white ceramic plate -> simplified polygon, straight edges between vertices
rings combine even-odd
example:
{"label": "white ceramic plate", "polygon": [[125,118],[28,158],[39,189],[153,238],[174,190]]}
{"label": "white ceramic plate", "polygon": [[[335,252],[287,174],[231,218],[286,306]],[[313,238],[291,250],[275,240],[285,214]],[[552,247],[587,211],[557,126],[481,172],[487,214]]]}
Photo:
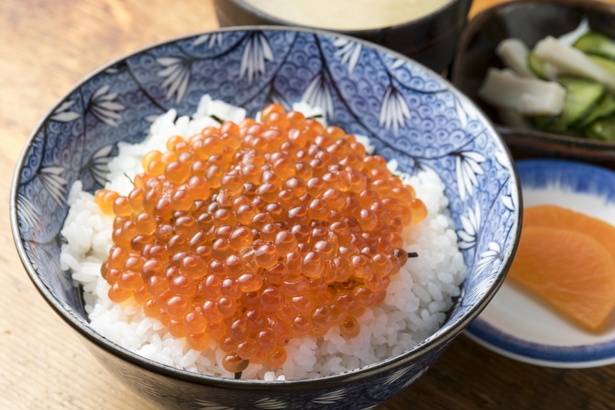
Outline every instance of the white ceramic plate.
{"label": "white ceramic plate", "polygon": [[[615,363],[615,313],[611,318],[604,330],[598,334],[589,333],[568,320],[538,299],[507,280],[482,314],[468,328],[465,334],[482,345],[505,356],[521,361],[542,366],[566,368],[580,368],[600,366]],[[516,163],[522,186],[524,207],[543,204],[554,204],[585,213],[615,225],[615,172],[602,168],[577,162],[558,160],[521,160]]]}

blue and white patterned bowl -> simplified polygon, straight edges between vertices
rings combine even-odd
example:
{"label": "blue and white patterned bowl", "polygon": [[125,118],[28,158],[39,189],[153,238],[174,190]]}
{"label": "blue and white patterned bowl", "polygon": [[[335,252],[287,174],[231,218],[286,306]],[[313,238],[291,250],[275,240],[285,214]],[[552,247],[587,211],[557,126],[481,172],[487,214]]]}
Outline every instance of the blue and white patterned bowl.
{"label": "blue and white patterned bowl", "polygon": [[[373,407],[402,391],[428,369],[452,340],[478,315],[501,285],[519,240],[520,198],[517,177],[506,147],[487,119],[468,99],[432,71],[394,52],[351,38],[310,30],[257,27],[225,30],[168,41],[137,52],[100,69],[82,81],[53,107],[31,136],[16,168],[11,200],[11,220],[16,246],[26,269],[36,287],[56,312],[87,341],[91,350],[110,371],[143,396],[169,408],[321,408],[325,406],[356,409]],[[242,107],[252,114],[272,100],[287,105],[301,100],[324,108],[329,121],[352,133],[368,135],[381,156],[397,159],[401,170],[410,174],[426,168],[434,169],[445,184],[452,215],[469,272],[461,296],[441,329],[410,351],[360,370],[314,380],[267,382],[222,379],[198,375],[157,364],[110,343],[89,327],[79,288],[73,287],[69,272],[60,270],[59,256],[62,239],[59,233],[68,210],[66,200],[69,187],[79,178],[85,189],[93,192],[104,183],[108,160],[116,153],[118,141],[138,142],[145,137],[151,118],[175,107],[181,115],[193,112],[204,93]]]}
{"label": "blue and white patterned bowl", "polygon": [[[468,328],[465,334],[485,347],[510,358],[535,365],[560,368],[584,368],[615,364],[615,317],[611,317],[601,332],[589,332],[571,322],[537,298],[515,285],[506,281],[490,304]],[[575,161],[552,159],[527,159],[516,162],[521,182],[525,207],[549,204],[563,206],[615,225],[615,172],[609,169]]]}

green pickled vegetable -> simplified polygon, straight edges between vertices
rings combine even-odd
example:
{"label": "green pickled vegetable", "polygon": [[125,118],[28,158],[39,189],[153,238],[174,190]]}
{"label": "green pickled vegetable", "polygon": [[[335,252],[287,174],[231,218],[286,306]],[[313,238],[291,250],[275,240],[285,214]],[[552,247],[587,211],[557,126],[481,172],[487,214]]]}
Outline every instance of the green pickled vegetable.
{"label": "green pickled vegetable", "polygon": [[598,102],[594,109],[590,110],[584,117],[582,117],[578,125],[581,128],[585,127],[590,124],[596,120],[615,114],[615,95],[608,93],[604,93]]}
{"label": "green pickled vegetable", "polygon": [[596,139],[606,141],[615,141],[615,116],[611,116],[605,118],[594,121],[586,130],[586,134],[588,138]]}
{"label": "green pickled vegetable", "polygon": [[559,116],[535,116],[529,118],[530,123],[537,129],[543,131],[559,134],[568,134],[568,127],[566,123],[562,120],[562,115]]}
{"label": "green pickled vegetable", "polygon": [[559,80],[561,84],[565,87],[567,92],[561,117],[564,124],[569,127],[573,125],[583,117],[589,115],[589,112],[597,106],[598,102],[605,92],[604,86],[594,81],[575,77],[562,76]]}
{"label": "green pickled vegetable", "polygon": [[545,66],[545,64],[532,50],[528,54],[528,60],[527,62],[530,69],[538,78],[545,80],[549,80]]}
{"label": "green pickled vegetable", "polygon": [[593,32],[588,32],[579,38],[573,45],[576,48],[590,55],[597,55],[611,60],[615,60],[615,41],[604,35]]}
{"label": "green pickled vegetable", "polygon": [[[538,42],[535,48],[527,53],[525,69],[539,79],[541,84],[559,85],[561,90],[565,90],[565,97],[560,97],[558,109],[550,112],[528,109],[539,103],[544,104],[549,96],[542,91],[538,92],[532,87],[533,94],[516,86],[509,90],[499,86],[494,89],[492,95],[504,94],[498,99],[487,100],[504,112],[520,115],[527,125],[542,131],[563,135],[569,135],[605,141],[615,141],[615,41],[599,33],[589,32],[580,36],[574,43],[573,48],[549,36]],[[518,104],[505,107],[495,102],[509,101],[512,95],[520,95]],[[518,125],[524,121],[516,121]],[[510,39],[507,43],[514,44]]]}

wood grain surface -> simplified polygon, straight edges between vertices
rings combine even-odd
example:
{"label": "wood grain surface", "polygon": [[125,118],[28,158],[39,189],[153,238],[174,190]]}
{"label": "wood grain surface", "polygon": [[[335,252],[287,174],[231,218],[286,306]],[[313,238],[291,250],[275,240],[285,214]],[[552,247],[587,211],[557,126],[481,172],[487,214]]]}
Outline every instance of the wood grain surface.
{"label": "wood grain surface", "polygon": [[[96,362],[73,331],[49,308],[30,282],[22,267],[14,247],[9,224],[9,195],[11,179],[16,162],[29,134],[50,107],[80,79],[102,64],[152,43],[177,36],[215,28],[217,24],[211,0],[1,0],[0,5],[0,148],[0,224],[0,321],[0,409],[154,409],[154,405],[138,397],[118,382]],[[429,372],[402,394],[384,405],[382,409],[607,409],[615,407],[615,366],[581,370],[557,370],[526,365],[502,357],[480,347],[462,335]],[[475,0],[471,15],[498,1]]]}

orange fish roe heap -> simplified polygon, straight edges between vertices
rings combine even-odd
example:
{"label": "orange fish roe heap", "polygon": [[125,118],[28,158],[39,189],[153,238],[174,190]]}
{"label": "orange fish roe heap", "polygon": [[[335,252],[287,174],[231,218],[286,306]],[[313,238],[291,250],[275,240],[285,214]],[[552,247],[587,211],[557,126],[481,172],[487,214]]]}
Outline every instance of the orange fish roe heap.
{"label": "orange fish roe heap", "polygon": [[133,178],[134,190],[126,197],[101,189],[94,198],[103,211],[114,215],[113,246],[100,271],[111,286],[108,297],[118,304],[133,297],[148,316],[159,319],[175,337],[184,337],[191,348],[200,351],[209,348],[212,339],[227,353],[222,364],[228,372],[241,372],[250,361],[277,368],[285,363],[287,338],[324,335],[331,327],[338,327],[343,337],[354,338],[361,329],[356,317],[382,302],[391,278],[407,260],[402,237],[403,228],[426,217],[426,208],[411,189],[390,173],[382,156],[367,156],[363,145],[337,127],[325,127],[295,111],[287,112],[277,103],[263,109],[260,123],[248,118],[237,124],[226,122],[186,139],[176,135],[168,140],[166,152],[153,151],[142,157],[144,172]]}

